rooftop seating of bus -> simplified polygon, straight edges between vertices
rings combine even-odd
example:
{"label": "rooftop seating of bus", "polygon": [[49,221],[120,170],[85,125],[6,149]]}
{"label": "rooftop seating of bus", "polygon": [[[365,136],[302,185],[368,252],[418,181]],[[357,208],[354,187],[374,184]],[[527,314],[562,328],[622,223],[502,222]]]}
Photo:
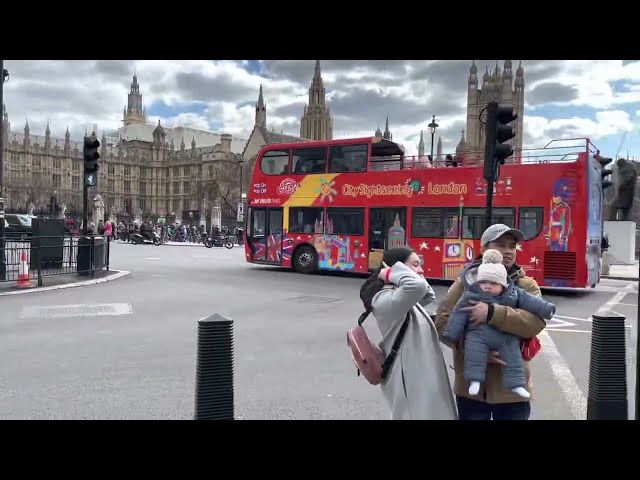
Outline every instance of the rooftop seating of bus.
{"label": "rooftop seating of bus", "polygon": [[[408,156],[398,153],[391,155],[377,155],[374,147],[370,163],[370,171],[415,169],[469,167],[481,167],[484,163],[484,151],[476,150],[439,155],[434,159],[429,155],[422,155]],[[577,161],[580,155],[588,151],[592,154],[597,153],[592,144],[586,139],[574,139],[553,140],[543,147],[518,150],[510,157],[505,160],[505,164],[531,164],[569,162]]]}

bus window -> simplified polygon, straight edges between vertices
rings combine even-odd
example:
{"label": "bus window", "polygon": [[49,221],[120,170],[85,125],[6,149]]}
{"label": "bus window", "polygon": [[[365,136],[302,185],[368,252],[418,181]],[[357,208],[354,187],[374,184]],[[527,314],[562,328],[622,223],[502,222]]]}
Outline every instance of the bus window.
{"label": "bus window", "polygon": [[329,157],[329,173],[355,172],[362,172],[366,171],[368,148],[368,144],[363,144],[359,145],[330,146]]}
{"label": "bus window", "polygon": [[463,213],[463,233],[462,238],[469,239],[480,239],[484,230],[485,216],[485,208],[464,208]]}
{"label": "bus window", "polygon": [[260,164],[261,172],[267,175],[285,175],[289,173],[289,149],[284,150],[274,150],[266,152],[262,158]]}
{"label": "bus window", "polygon": [[544,211],[543,207],[521,207],[519,210],[519,216],[518,227],[522,232],[524,234],[525,240],[531,240],[537,237],[541,232],[543,225],[543,219]]}
{"label": "bus window", "polygon": [[332,207],[327,209],[327,219],[325,232],[328,234],[345,235],[364,235],[365,212],[365,208],[344,208]]}
{"label": "bus window", "polygon": [[443,219],[444,223],[444,238],[459,238],[459,209],[444,209],[444,215]]}
{"label": "bus window", "polygon": [[[463,238],[468,239],[480,239],[485,229],[485,222],[486,208],[464,208],[463,215]],[[514,209],[512,208],[492,208],[492,224],[502,223],[511,226],[515,226]]]}
{"label": "bus window", "polygon": [[264,209],[254,210],[251,224],[252,228],[252,232],[251,233],[253,237],[261,237],[265,236],[266,224],[266,213]]}
{"label": "bus window", "polygon": [[421,238],[454,238],[454,233],[457,238],[457,222],[458,208],[432,208],[418,207],[412,209],[412,237]]}
{"label": "bus window", "polygon": [[501,223],[512,227],[515,225],[515,217],[513,208],[492,208],[492,223],[495,224]]}
{"label": "bus window", "polygon": [[322,224],[323,208],[309,207],[292,207],[289,211],[289,233],[323,233]]}
{"label": "bus window", "polygon": [[326,173],[327,147],[312,147],[310,148],[294,148],[292,152],[292,173],[296,174],[319,173]]}

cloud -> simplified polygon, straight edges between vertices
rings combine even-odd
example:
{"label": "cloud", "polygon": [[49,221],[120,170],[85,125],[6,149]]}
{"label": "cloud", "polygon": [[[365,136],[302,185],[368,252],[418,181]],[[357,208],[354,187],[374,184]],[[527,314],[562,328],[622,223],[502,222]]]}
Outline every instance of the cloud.
{"label": "cloud", "polygon": [[556,139],[586,137],[592,140],[597,140],[608,136],[632,131],[634,127],[631,117],[626,111],[614,110],[597,112],[594,120],[576,117],[577,118],[549,120],[543,117],[532,116],[526,117],[524,143],[528,145],[540,147],[552,139]]}
{"label": "cloud", "polygon": [[555,82],[549,82],[545,83],[539,83],[529,92],[526,98],[526,103],[531,105],[542,104],[546,104],[554,102],[567,102],[578,98],[579,94],[578,88],[572,85],[565,85]]}
{"label": "cloud", "polygon": [[[263,84],[269,128],[299,136],[300,123],[315,65],[315,60],[211,61],[207,60],[71,61],[7,61],[5,65],[12,77],[5,87],[5,100],[14,132],[21,132],[28,117],[32,134],[42,134],[48,119],[54,136],[63,137],[68,124],[73,138],[79,138],[95,123],[101,131],[120,127],[133,73],[137,76],[151,122],[160,119],[167,127],[179,124],[247,137],[253,127],[259,85]],[[405,144],[408,153],[416,153],[420,131],[424,130],[427,151],[432,143],[427,125],[435,114],[439,125],[433,143],[441,136],[445,151],[453,151],[466,124],[466,103],[471,60],[438,61],[434,60],[321,60],[322,75],[334,121],[334,137],[372,135],[379,124],[383,130],[387,115],[394,140]],[[525,77],[525,146],[535,146],[546,143],[554,137],[585,136],[596,139],[632,131],[640,113],[640,63],[611,60],[585,61],[540,61],[523,61]],[[478,82],[482,84],[485,72],[495,69],[496,60],[476,60]],[[514,60],[511,65],[514,76],[519,62]]]}

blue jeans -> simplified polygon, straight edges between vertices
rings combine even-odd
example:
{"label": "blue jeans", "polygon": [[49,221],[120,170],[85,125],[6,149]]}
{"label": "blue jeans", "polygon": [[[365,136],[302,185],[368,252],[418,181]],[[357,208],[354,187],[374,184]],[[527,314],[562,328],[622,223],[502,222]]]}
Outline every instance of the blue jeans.
{"label": "blue jeans", "polygon": [[496,404],[492,404],[463,397],[457,395],[456,400],[458,410],[459,420],[491,420],[493,416],[493,420],[528,420],[531,412],[531,406],[529,401]]}

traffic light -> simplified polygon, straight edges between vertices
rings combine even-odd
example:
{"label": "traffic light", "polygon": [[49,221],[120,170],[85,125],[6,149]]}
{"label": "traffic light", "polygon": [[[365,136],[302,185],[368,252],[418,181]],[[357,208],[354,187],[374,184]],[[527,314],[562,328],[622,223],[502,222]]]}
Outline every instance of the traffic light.
{"label": "traffic light", "polygon": [[84,160],[84,187],[91,187],[97,185],[97,174],[99,169],[98,160],[100,157],[98,150],[100,143],[95,136],[87,136],[84,140],[83,156]]}
{"label": "traffic light", "polygon": [[598,152],[595,156],[596,160],[600,163],[601,167],[602,187],[603,192],[607,188],[613,185],[613,182],[607,179],[612,173],[612,170],[606,168],[607,165],[613,161],[613,159],[608,157],[602,157]]}
{"label": "traffic light", "polygon": [[487,112],[487,117],[485,129],[485,135],[486,139],[485,148],[484,171],[484,179],[496,181],[498,178],[498,172],[499,166],[505,164],[505,159],[512,155],[514,151],[511,145],[504,143],[516,136],[515,128],[509,124],[518,118],[514,107],[510,105],[501,105],[494,101],[489,103],[486,108]]}

